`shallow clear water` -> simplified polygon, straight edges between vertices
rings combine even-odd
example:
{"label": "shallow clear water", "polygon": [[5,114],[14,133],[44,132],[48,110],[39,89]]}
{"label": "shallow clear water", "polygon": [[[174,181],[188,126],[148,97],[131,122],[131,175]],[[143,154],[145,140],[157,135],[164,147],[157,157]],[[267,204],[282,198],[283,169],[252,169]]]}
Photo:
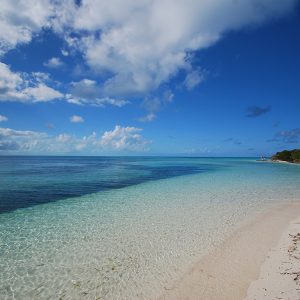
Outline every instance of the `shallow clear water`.
{"label": "shallow clear water", "polygon": [[133,158],[13,157],[2,157],[0,168],[0,197],[1,201],[0,228],[0,299],[155,299],[198,260],[233,231],[237,224],[246,217],[276,203],[300,200],[300,166],[257,162],[253,159],[197,158]]}

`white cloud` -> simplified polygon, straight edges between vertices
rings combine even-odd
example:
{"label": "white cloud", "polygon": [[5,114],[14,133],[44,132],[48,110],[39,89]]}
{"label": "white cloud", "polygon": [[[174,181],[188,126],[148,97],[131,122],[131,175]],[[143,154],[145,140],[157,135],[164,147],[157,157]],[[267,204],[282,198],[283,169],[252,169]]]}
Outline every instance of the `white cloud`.
{"label": "white cloud", "polygon": [[34,34],[38,33],[43,27],[48,27],[50,24],[50,17],[54,15],[54,6],[52,1],[48,0],[1,0],[0,25],[0,55],[22,43],[26,43],[30,42]]}
{"label": "white cloud", "polygon": [[155,114],[150,112],[151,113],[149,113],[143,117],[140,117],[138,120],[138,121],[143,122],[149,122],[153,121],[156,117],[156,116]]}
{"label": "white cloud", "polygon": [[129,101],[122,99],[117,99],[109,97],[103,97],[100,89],[96,81],[85,79],[78,82],[72,82],[71,86],[72,86],[70,94],[64,94],[57,90],[45,84],[50,81],[48,73],[36,72],[29,74],[28,73],[12,72],[9,66],[0,62],[0,101],[14,101],[35,103],[36,102],[46,102],[59,99],[67,101],[67,102],[79,105],[90,105],[102,107],[109,105],[121,107],[129,103]]}
{"label": "white cloud", "polygon": [[33,153],[63,153],[83,151],[93,153],[97,152],[126,151],[139,151],[137,152],[147,151],[149,148],[150,141],[146,140],[141,134],[142,129],[134,127],[122,127],[117,125],[113,130],[104,132],[103,136],[99,136],[94,132],[88,136],[78,137],[64,133],[55,136],[51,136],[43,132],[27,131],[16,130],[8,128],[0,128],[0,151],[15,151]]}
{"label": "white cloud", "polygon": [[[190,64],[189,53],[210,46],[217,41],[230,30],[237,30],[245,26],[259,24],[271,18],[280,16],[292,10],[297,0],[245,0],[241,1],[215,0],[189,0],[185,1],[177,0],[154,0],[150,1],[114,0],[107,2],[103,1],[85,0],[82,5],[72,10],[73,17],[69,20],[70,31],[85,31],[89,33],[80,38],[68,37],[67,40],[71,48],[76,48],[81,51],[90,67],[102,74],[111,74],[104,83],[103,90],[108,96],[116,96],[137,93],[145,93],[157,88],[161,84],[167,81],[181,69],[188,68]],[[193,73],[192,85],[200,82]]]}
{"label": "white cloud", "polygon": [[129,103],[129,101],[120,99],[116,99],[108,97],[91,99],[88,99],[76,97],[75,96],[71,94],[67,94],[66,97],[67,102],[74,104],[81,105],[88,105],[100,107],[106,107],[107,105],[118,106],[116,107],[121,107]]}
{"label": "white cloud", "polygon": [[11,93],[16,93],[18,88],[23,85],[23,79],[22,79],[20,74],[18,73],[14,73],[10,70],[9,66],[5,64],[0,62],[0,101],[3,97],[10,97]]}
{"label": "white cloud", "polygon": [[142,136],[138,133],[143,129],[134,127],[123,127],[116,125],[113,131],[106,131],[103,135],[100,140],[100,145],[106,148],[110,149],[121,150],[144,151],[148,147],[149,141],[144,140]]}
{"label": "white cloud", "polygon": [[73,139],[71,135],[65,134],[59,134],[56,138],[55,137],[56,141],[63,143],[69,142]]}
{"label": "white cloud", "polygon": [[13,72],[10,70],[9,66],[5,64],[0,62],[0,102],[8,101],[31,102],[43,102],[63,98],[64,96],[62,93],[46,85],[44,81],[48,81],[48,75],[44,73],[39,72],[30,74],[25,73]]}
{"label": "white cloud", "polygon": [[83,123],[84,121],[83,117],[76,115],[74,115],[70,117],[70,122],[73,123]]}
{"label": "white cloud", "polygon": [[[100,74],[104,81],[101,87],[101,95],[97,99],[108,97],[112,98],[150,92],[167,82],[181,70],[190,70],[192,62],[190,53],[206,48],[212,45],[228,32],[251,26],[260,24],[268,20],[282,16],[292,11],[298,0],[185,0],[143,0],[139,1],[129,0],[114,0],[108,1],[82,0],[80,5],[76,5],[74,0],[59,1],[45,0],[1,0],[0,37],[0,48],[3,53],[21,43],[27,43],[44,28],[50,27],[58,34],[64,37],[68,45],[68,53],[78,51],[92,69]],[[191,88],[202,81],[195,73],[187,75],[186,84],[187,88]],[[93,102],[97,98],[82,98]]]}
{"label": "white cloud", "polygon": [[4,122],[8,120],[8,118],[6,116],[2,115],[0,115],[0,122]]}
{"label": "white cloud", "polygon": [[68,56],[69,54],[69,52],[67,50],[63,49],[61,49],[61,52],[63,56]]}
{"label": "white cloud", "polygon": [[37,145],[37,141],[45,139],[46,135],[46,134],[38,132],[30,131],[26,131],[16,130],[8,128],[0,128],[0,150],[7,151],[14,150],[12,151],[20,150],[29,151],[34,147]]}
{"label": "white cloud", "polygon": [[9,66],[0,62],[0,101],[13,101],[33,103],[38,102],[46,102],[59,99],[67,101],[67,102],[79,105],[91,105],[100,107],[104,107],[108,105],[119,107],[121,107],[129,103],[127,100],[108,97],[103,97],[100,89],[96,81],[85,79],[78,82],[72,82],[71,86],[72,86],[70,94],[64,94],[46,84],[50,81],[48,73],[36,72],[29,74],[28,73],[12,72]]}
{"label": "white cloud", "polygon": [[105,98],[98,98],[96,99],[91,103],[97,106],[103,107],[109,105],[120,107],[121,107],[129,103],[129,101],[121,99],[116,99],[108,97],[103,97]]}
{"label": "white cloud", "polygon": [[66,98],[68,102],[80,105],[90,105],[102,107],[109,105],[121,107],[129,103],[127,100],[121,99],[117,99],[109,97],[104,97],[101,89],[96,81],[88,79],[84,79],[78,82],[72,82],[71,94],[66,94]]}
{"label": "white cloud", "polygon": [[[50,78],[49,73],[39,72],[33,72],[31,73],[34,80],[35,81],[38,83],[43,83],[50,80]],[[27,73],[22,73],[25,74]],[[27,76],[28,78],[28,75]]]}
{"label": "white cloud", "polygon": [[48,61],[44,63],[45,66],[49,68],[58,68],[64,65],[64,64],[61,60],[60,58],[56,57],[52,57],[52,58],[48,60]]}
{"label": "white cloud", "polygon": [[202,82],[203,82],[204,78],[204,75],[199,71],[201,70],[193,70],[187,74],[185,80],[184,79],[184,84],[187,90],[191,90]]}
{"label": "white cloud", "polygon": [[7,137],[41,137],[46,135],[43,133],[32,131],[28,131],[16,130],[8,128],[0,128],[0,138]]}
{"label": "white cloud", "polygon": [[38,84],[37,86],[33,87],[29,87],[23,90],[22,92],[26,97],[27,99],[31,99],[32,102],[46,102],[63,97],[63,94],[56,90],[43,84]]}

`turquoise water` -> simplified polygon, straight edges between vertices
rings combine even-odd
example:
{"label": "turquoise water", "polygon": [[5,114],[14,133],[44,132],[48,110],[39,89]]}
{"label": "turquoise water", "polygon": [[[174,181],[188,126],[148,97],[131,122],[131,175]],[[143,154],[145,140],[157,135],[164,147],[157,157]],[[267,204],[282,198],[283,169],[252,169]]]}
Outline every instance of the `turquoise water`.
{"label": "turquoise water", "polygon": [[274,204],[300,200],[300,165],[263,163],[247,158],[131,158],[13,157],[2,157],[0,168],[0,207],[0,299],[155,299],[178,279],[203,255],[207,253],[233,231],[239,223],[248,217]]}

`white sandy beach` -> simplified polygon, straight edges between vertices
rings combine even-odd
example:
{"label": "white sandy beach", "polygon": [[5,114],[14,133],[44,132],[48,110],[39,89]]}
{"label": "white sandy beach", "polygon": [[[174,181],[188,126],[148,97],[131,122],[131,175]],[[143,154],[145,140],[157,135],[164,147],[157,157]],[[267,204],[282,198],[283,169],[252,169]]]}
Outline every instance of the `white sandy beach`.
{"label": "white sandy beach", "polygon": [[269,251],[268,255],[261,268],[260,276],[257,280],[252,282],[248,290],[247,296],[246,300],[265,299],[300,299],[300,218],[298,217],[290,223],[286,231],[283,233],[277,246]]}
{"label": "white sandy beach", "polygon": [[199,261],[179,282],[165,292],[161,299],[226,299],[231,300],[245,299],[249,300],[270,299],[300,299],[299,285],[300,263],[299,256],[300,208],[300,203],[292,203],[279,206],[269,211],[261,214],[243,226],[213,252]]}

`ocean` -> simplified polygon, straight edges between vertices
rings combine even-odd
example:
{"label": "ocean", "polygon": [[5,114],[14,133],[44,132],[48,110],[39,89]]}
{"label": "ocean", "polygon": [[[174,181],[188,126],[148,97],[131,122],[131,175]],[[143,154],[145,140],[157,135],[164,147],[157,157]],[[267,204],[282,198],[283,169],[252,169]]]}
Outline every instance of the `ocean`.
{"label": "ocean", "polygon": [[232,233],[241,222],[273,205],[300,200],[300,165],[258,162],[253,158],[201,158],[169,157],[88,157],[0,156],[0,299],[156,299],[199,260]]}

